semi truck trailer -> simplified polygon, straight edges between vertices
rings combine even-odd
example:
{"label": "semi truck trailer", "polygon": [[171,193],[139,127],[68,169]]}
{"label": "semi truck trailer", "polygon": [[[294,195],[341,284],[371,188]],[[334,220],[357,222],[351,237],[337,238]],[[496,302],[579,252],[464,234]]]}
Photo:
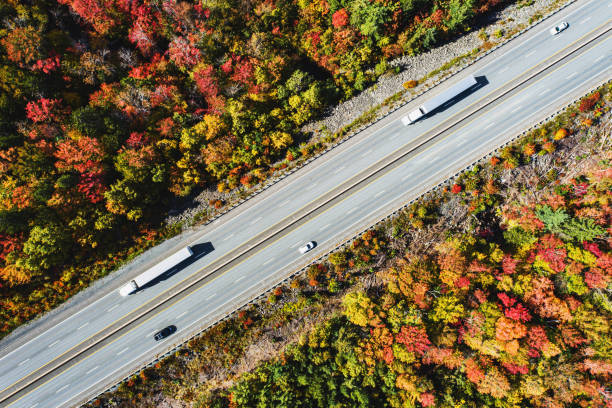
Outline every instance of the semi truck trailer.
{"label": "semi truck trailer", "polygon": [[402,123],[406,126],[413,123],[425,115],[429,113],[473,86],[478,83],[473,75],[469,75],[446,90],[435,96],[421,105],[419,108],[414,110],[402,118]]}
{"label": "semi truck trailer", "polygon": [[193,255],[192,249],[188,246],[187,246],[159,263],[150,268],[120,288],[119,292],[121,296],[126,296],[136,291],[162,274]]}

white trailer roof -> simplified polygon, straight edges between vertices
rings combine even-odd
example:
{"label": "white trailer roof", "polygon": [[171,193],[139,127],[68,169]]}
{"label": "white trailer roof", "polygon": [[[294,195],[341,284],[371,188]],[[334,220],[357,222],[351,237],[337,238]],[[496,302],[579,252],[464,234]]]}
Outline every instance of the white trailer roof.
{"label": "white trailer roof", "polygon": [[190,247],[187,247],[180,250],[147,270],[133,279],[139,287],[144,285],[191,256],[193,253]]}
{"label": "white trailer roof", "polygon": [[455,97],[461,93],[477,83],[476,79],[473,75],[469,75],[469,76],[461,80],[444,91],[425,102],[425,103],[421,106],[425,108],[426,112],[430,112],[446,102],[451,99]]}

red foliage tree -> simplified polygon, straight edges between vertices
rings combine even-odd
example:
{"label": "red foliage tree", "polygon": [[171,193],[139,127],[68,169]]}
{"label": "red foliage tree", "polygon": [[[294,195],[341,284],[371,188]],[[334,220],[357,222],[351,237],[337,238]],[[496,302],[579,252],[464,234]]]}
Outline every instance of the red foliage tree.
{"label": "red foliage tree", "polygon": [[440,26],[442,23],[444,16],[444,10],[443,10],[440,8],[439,8],[431,14],[430,18],[433,23],[437,26]]}
{"label": "red foliage tree", "polygon": [[511,363],[505,362],[501,365],[511,374],[527,374],[529,370],[527,365],[518,365]]}
{"label": "red foliage tree", "polygon": [[564,344],[570,347],[575,348],[590,341],[583,337],[579,330],[568,324],[564,324],[559,327],[561,331],[561,338]]}
{"label": "red foliage tree", "polygon": [[39,98],[38,101],[32,101],[27,104],[26,109],[26,116],[35,123],[39,122],[43,122],[49,120],[54,120],[58,119],[61,113],[61,100],[55,99]]}
{"label": "red foliage tree", "polygon": [[349,22],[349,17],[348,13],[345,8],[342,8],[334,13],[332,16],[332,23],[335,28],[340,28],[346,26]]}
{"label": "red foliage tree", "polygon": [[22,246],[22,240],[17,236],[0,234],[0,260],[5,261],[8,254],[14,251],[20,250]]}
{"label": "red foliage tree", "polygon": [[607,288],[610,280],[610,276],[604,274],[604,271],[599,268],[593,268],[590,270],[585,272],[584,276],[584,280],[587,286],[591,289],[603,289]]}
{"label": "red foliage tree", "polygon": [[506,254],[503,259],[502,264],[503,273],[507,275],[511,275],[511,274],[515,273],[517,264],[519,263],[519,260],[512,258],[512,256],[508,254]]}
{"label": "red foliage tree", "polygon": [[103,178],[101,173],[97,172],[91,172],[87,173],[81,174],[80,180],[77,187],[78,191],[82,193],[91,203],[95,204],[103,200],[103,196],[104,192],[108,189],[103,183]]}
{"label": "red foliage tree", "polygon": [[[118,22],[111,17],[111,14],[114,16],[121,15],[117,10],[113,10],[113,2],[109,0],[58,0],[58,2],[69,6],[81,17],[95,29],[98,33],[103,35],[109,33],[112,28],[117,25]],[[115,13],[108,13],[114,11]]]}
{"label": "red foliage tree", "polygon": [[175,63],[179,67],[190,67],[195,65],[201,60],[201,53],[199,49],[194,46],[192,42],[195,38],[176,37],[169,45],[168,52],[171,61]]}
{"label": "red foliage tree", "polygon": [[138,148],[148,144],[149,140],[147,136],[143,133],[137,132],[132,132],[129,137],[126,141],[125,143],[128,147],[133,148]]}
{"label": "red foliage tree", "polygon": [[427,407],[434,406],[435,404],[435,397],[432,393],[428,392],[424,392],[419,395],[419,401],[423,407]]}
{"label": "red foliage tree", "polygon": [[503,293],[498,293],[497,296],[502,302],[505,307],[509,307],[513,306],[516,302],[516,299],[510,297],[505,293],[501,292]]}
{"label": "red foliage tree", "polygon": [[224,105],[224,100],[219,94],[219,88],[217,84],[217,80],[214,75],[214,68],[211,66],[206,66],[193,73],[193,78],[198,88],[205,98],[210,112],[217,113],[221,113]]}
{"label": "red foliage tree", "polygon": [[547,345],[549,341],[545,331],[542,326],[533,326],[529,328],[527,334],[528,338],[526,343],[532,348],[541,351]]}
{"label": "red foliage tree", "polygon": [[467,377],[471,382],[476,384],[483,380],[485,376],[485,374],[476,361],[471,358],[469,358],[464,362],[465,366],[465,372]]}
{"label": "red foliage tree", "polygon": [[399,343],[404,344],[409,352],[413,352],[423,356],[427,351],[430,347],[431,343],[425,330],[422,328],[411,326],[403,326],[400,331],[395,337],[395,340]]}
{"label": "red foliage tree", "polygon": [[66,139],[61,142],[57,145],[57,149],[55,156],[58,160],[54,165],[61,171],[69,171],[74,169],[80,173],[101,174],[103,170],[101,161],[104,155],[103,148],[96,138],[83,137],[78,140]]}
{"label": "red foliage tree", "polygon": [[515,306],[505,309],[504,313],[506,317],[517,321],[521,321],[526,322],[531,320],[532,316],[524,306],[519,303]]}
{"label": "red foliage tree", "polygon": [[463,189],[461,185],[457,184],[453,184],[452,188],[451,186],[451,191],[453,194],[457,194],[461,192]]}
{"label": "red foliage tree", "polygon": [[565,244],[558,238],[551,234],[548,234],[540,238],[537,248],[536,256],[547,263],[556,273],[564,271],[566,265],[565,260],[567,256],[567,252],[565,248]]}
{"label": "red foliage tree", "polygon": [[53,56],[43,59],[38,60],[33,64],[32,69],[36,71],[42,71],[43,73],[47,74],[59,68],[60,64],[60,57],[57,55],[53,55]]}
{"label": "red foliage tree", "polygon": [[598,92],[596,92],[591,95],[584,98],[582,100],[579,106],[580,113],[581,112],[586,112],[591,110],[599,100],[601,98],[601,94]]}
{"label": "red foliage tree", "polygon": [[254,72],[254,68],[253,64],[250,59],[244,58],[239,58],[236,62],[233,75],[231,77],[232,80],[238,82],[248,85],[251,84],[251,80]]}

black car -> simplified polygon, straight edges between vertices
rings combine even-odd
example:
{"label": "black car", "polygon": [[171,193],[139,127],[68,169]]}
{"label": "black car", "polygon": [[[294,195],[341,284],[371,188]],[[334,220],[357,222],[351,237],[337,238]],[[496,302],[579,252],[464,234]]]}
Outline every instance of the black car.
{"label": "black car", "polygon": [[176,326],[172,325],[170,325],[158,332],[154,335],[154,340],[159,341],[167,337],[172,334],[177,330]]}

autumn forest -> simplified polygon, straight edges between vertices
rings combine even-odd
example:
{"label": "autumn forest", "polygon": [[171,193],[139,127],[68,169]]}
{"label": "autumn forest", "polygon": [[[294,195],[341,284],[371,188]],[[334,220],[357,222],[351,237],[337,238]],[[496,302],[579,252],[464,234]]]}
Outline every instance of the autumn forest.
{"label": "autumn forest", "polygon": [[[52,308],[146,247],[172,233],[163,227],[163,218],[177,201],[205,188],[222,192],[256,184],[287,163],[311,152],[314,147],[299,128],[330,105],[353,96],[390,69],[387,62],[397,55],[418,53],[469,28],[470,23],[499,4],[500,0],[479,0],[439,2],[424,0],[378,1],[202,1],[48,0],[32,1],[10,0],[0,3],[0,289],[2,306],[0,332],[4,335],[44,311]],[[222,200],[216,200],[210,208],[223,205]]]}

